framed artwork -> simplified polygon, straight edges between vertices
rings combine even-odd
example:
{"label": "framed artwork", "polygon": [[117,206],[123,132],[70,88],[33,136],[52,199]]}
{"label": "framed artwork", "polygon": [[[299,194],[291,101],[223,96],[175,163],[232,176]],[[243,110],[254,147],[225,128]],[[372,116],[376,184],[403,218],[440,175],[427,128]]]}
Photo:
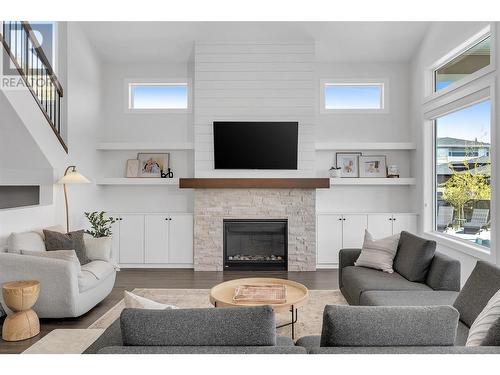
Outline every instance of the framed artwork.
{"label": "framed artwork", "polygon": [[137,158],[139,162],[139,168],[138,177],[147,178],[161,178],[161,171],[165,171],[169,166],[169,153],[138,153]]}
{"label": "framed artwork", "polygon": [[126,176],[127,178],[131,178],[138,177],[139,165],[139,160],[137,159],[129,159],[128,161],[127,159],[126,170]]}
{"label": "framed artwork", "polygon": [[359,152],[353,152],[349,153],[336,153],[336,166],[341,169],[341,178],[355,178],[359,177],[359,168],[358,159],[362,154]]}
{"label": "framed artwork", "polygon": [[383,178],[387,177],[386,156],[384,155],[378,155],[376,156],[360,156],[359,159],[360,177],[373,178]]}

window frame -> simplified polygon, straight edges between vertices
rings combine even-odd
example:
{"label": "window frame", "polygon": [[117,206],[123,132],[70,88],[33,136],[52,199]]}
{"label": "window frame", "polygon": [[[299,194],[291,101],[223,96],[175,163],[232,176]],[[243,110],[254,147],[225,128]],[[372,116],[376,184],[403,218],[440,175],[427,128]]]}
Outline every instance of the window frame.
{"label": "window frame", "polygon": [[[430,65],[425,71],[425,86],[423,103],[426,103],[448,94],[463,87],[480,78],[496,70],[496,25],[493,23],[485,27],[439,59]],[[461,55],[473,47],[478,43],[490,36],[490,64],[471,74],[466,77],[454,82],[442,90],[434,91],[435,87],[435,71]]]}
{"label": "window frame", "polygon": [[[125,113],[136,114],[146,113],[155,114],[159,114],[192,113],[192,79],[188,78],[176,78],[140,79],[132,79],[128,78],[124,80],[124,107]],[[131,108],[132,93],[131,89],[133,85],[168,86],[175,86],[186,85],[187,89],[187,97],[188,103],[187,108],[147,108],[143,109],[139,108]]]}
{"label": "window frame", "polygon": [[[426,237],[434,240],[443,245],[477,258],[489,261],[495,260],[497,252],[496,247],[498,235],[497,217],[496,213],[497,201],[496,197],[497,193],[496,183],[497,179],[497,160],[495,147],[496,143],[496,90],[494,77],[488,77],[479,81],[473,82],[458,92],[454,92],[431,103],[424,107],[424,151],[423,180],[424,187],[423,198],[424,203],[423,212],[423,232]],[[491,237],[490,248],[471,243],[467,241],[435,230],[436,218],[436,155],[436,143],[435,122],[437,118],[481,102],[490,99],[491,106],[490,121],[491,127],[490,131],[491,143],[490,155],[491,161],[491,177],[492,199],[490,203]]]}
{"label": "window frame", "polygon": [[[384,114],[389,113],[389,79],[385,78],[376,79],[374,78],[358,78],[354,79],[337,78],[333,79],[320,79],[320,113],[325,114]],[[325,93],[327,86],[365,86],[371,86],[377,85],[381,86],[381,100],[382,108],[372,109],[368,108],[336,109],[330,109],[326,108],[326,97]]]}

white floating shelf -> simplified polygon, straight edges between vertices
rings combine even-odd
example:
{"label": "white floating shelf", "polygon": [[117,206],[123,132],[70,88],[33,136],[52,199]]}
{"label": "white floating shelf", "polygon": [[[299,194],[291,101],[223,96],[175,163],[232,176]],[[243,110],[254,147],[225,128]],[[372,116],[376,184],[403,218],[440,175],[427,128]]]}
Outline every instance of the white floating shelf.
{"label": "white floating shelf", "polygon": [[179,178],[100,178],[96,180],[96,185],[126,185],[147,186],[151,186],[153,185],[157,186],[161,185],[174,186],[179,186]]}
{"label": "white floating shelf", "polygon": [[136,142],[132,143],[122,142],[104,142],[97,145],[97,150],[108,151],[124,151],[129,150],[142,151],[185,150],[194,150],[194,143],[188,142]]}
{"label": "white floating shelf", "polygon": [[367,186],[374,185],[386,185],[393,186],[412,185],[416,184],[415,178],[331,178],[330,183],[331,187],[335,186],[346,185],[363,185]]}
{"label": "white floating shelf", "polygon": [[315,149],[318,151],[323,151],[336,150],[340,151],[345,150],[353,151],[362,150],[416,150],[416,143],[410,142],[320,142],[315,144]]}

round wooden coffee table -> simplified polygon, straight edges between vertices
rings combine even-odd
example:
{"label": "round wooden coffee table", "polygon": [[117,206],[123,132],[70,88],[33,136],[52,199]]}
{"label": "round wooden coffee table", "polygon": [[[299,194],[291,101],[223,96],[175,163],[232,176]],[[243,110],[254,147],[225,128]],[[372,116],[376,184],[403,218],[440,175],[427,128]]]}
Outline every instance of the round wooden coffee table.
{"label": "round wooden coffee table", "polygon": [[[240,307],[270,305],[277,312],[291,312],[291,322],[281,325],[276,327],[279,328],[290,325],[292,326],[292,339],[294,339],[294,326],[298,319],[297,312],[297,308],[305,304],[308,298],[308,289],[302,284],[290,280],[274,278],[242,278],[221,283],[213,287],[210,291],[210,302],[216,307]],[[233,299],[236,287],[243,285],[262,285],[267,285],[272,284],[285,285],[287,291],[286,302],[277,304],[254,302],[235,302]]]}
{"label": "round wooden coffee table", "polygon": [[38,281],[31,280],[27,281],[18,281],[5,283],[2,287],[3,297],[5,303],[14,313],[7,316],[4,322],[2,330],[2,338],[6,341],[18,341],[27,339],[36,336],[40,331],[40,326],[38,316],[31,308],[36,302],[39,296],[40,288],[40,284]]}

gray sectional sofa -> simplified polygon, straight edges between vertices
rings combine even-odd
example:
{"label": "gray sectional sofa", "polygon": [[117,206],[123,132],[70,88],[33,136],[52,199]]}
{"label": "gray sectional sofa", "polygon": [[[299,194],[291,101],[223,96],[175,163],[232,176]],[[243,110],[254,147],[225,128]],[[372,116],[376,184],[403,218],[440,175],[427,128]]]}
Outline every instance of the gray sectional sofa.
{"label": "gray sectional sofa", "polygon": [[[325,307],[322,336],[301,337],[296,344],[305,347],[309,353],[321,354],[420,353],[451,354],[500,353],[500,346],[465,347],[470,327],[491,298],[500,288],[500,268],[486,262],[479,261],[460,292],[460,263],[444,255],[435,253],[424,262],[414,261],[408,262],[412,257],[404,252],[406,264],[401,268],[404,276],[398,272],[398,266],[404,262],[401,258],[397,263],[400,247],[394,263],[395,272],[391,274],[367,268],[353,266],[360,253],[358,249],[342,249],[339,256],[339,284],[343,294],[351,306],[329,306]],[[424,248],[435,247],[432,242],[404,232],[401,237],[410,250],[419,251]],[[496,338],[492,340],[500,345],[500,321],[490,329],[489,336]],[[411,270],[412,266],[421,270]],[[417,336],[422,341],[414,341]]]}
{"label": "gray sectional sofa", "polygon": [[268,306],[261,307],[235,308],[217,308],[157,310],[125,309],[118,320],[116,320],[83,354],[239,354],[306,354],[306,349],[295,345],[290,338],[277,336],[274,310]]}
{"label": "gray sectional sofa", "polygon": [[[478,263],[460,292],[460,265],[457,261],[435,252],[435,243],[404,232],[401,237],[398,255],[404,254],[404,258],[395,259],[395,272],[391,274],[363,267],[353,266],[361,250],[345,249],[340,252],[339,282],[342,292],[351,306],[325,306],[321,335],[301,337],[295,344],[290,338],[276,336],[274,311],[268,306],[243,308],[158,310],[125,309],[120,316],[84,353],[116,354],[307,354],[500,354],[500,319],[488,331],[488,346],[465,347],[469,328],[490,299],[500,288],[500,268],[484,262]],[[412,256],[411,251],[418,251],[416,258]]]}

